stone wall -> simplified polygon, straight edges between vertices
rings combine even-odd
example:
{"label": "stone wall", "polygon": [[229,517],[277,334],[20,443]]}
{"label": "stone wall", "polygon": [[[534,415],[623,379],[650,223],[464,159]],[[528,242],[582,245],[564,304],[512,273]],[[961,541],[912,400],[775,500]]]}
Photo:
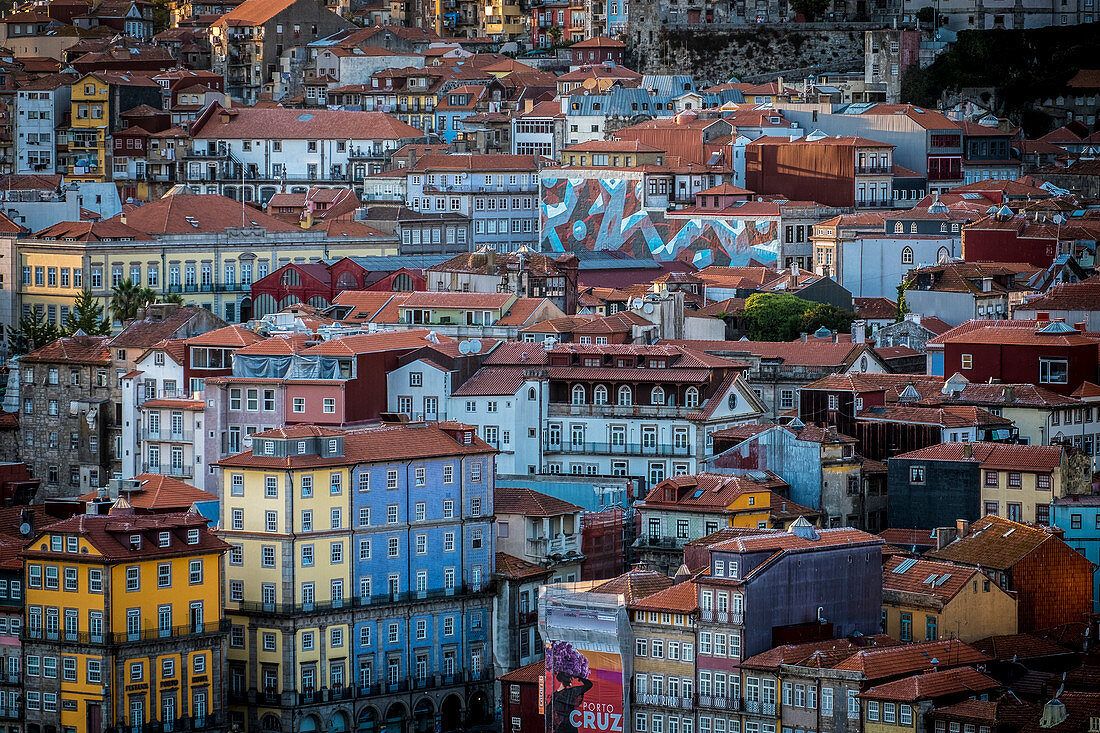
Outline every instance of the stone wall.
{"label": "stone wall", "polygon": [[743,80],[781,74],[793,83],[805,74],[844,71],[861,71],[864,67],[864,24],[846,24],[844,28],[807,28],[805,24],[779,24],[730,25],[718,29],[655,24],[639,21],[629,32],[634,68],[643,73],[664,74],[693,74],[696,79],[719,83],[735,76]]}

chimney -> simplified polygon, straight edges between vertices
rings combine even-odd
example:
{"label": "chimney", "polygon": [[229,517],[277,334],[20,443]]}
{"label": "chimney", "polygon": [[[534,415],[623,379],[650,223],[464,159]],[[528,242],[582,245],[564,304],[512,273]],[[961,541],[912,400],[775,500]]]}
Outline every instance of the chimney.
{"label": "chimney", "polygon": [[495,274],[495,251],[492,247],[486,249],[486,265],[488,274]]}
{"label": "chimney", "polygon": [[128,224],[127,223],[127,218],[126,213],[124,210],[120,215],[120,222],[124,225]]}
{"label": "chimney", "polygon": [[851,330],[853,343],[866,343],[866,320],[856,320],[853,321]]}
{"label": "chimney", "polygon": [[942,549],[955,540],[958,536],[958,532],[956,528],[950,527],[939,527],[934,530],[934,537],[937,550]]}
{"label": "chimney", "polygon": [[971,443],[964,443],[962,452],[964,458],[969,459],[973,457],[973,452]]}
{"label": "chimney", "polygon": [[910,312],[910,313],[905,314],[905,319],[908,321],[919,325],[922,317],[921,314],[917,313]]}
{"label": "chimney", "polygon": [[777,96],[783,95],[784,85],[784,79],[781,75],[777,77]]}
{"label": "chimney", "polygon": [[839,339],[837,330],[832,330],[831,332],[832,342],[837,343]]}
{"label": "chimney", "polygon": [[808,339],[808,335],[805,331],[800,334],[800,340],[802,343],[806,343]]}
{"label": "chimney", "polygon": [[970,521],[962,519],[956,519],[956,532],[958,537],[964,537],[969,533]]}
{"label": "chimney", "polygon": [[1074,323],[1074,328],[1080,333],[1085,333],[1087,329],[1087,323],[1083,321]]}

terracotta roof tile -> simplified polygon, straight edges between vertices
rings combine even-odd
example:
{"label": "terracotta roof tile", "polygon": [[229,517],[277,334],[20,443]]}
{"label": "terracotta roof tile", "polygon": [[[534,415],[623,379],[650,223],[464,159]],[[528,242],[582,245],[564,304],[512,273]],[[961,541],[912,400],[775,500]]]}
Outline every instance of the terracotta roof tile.
{"label": "terracotta roof tile", "polygon": [[790,532],[777,530],[757,535],[735,538],[712,546],[712,549],[739,552],[756,552],[769,550],[780,551],[804,549],[838,545],[869,544],[881,545],[883,540],[860,530],[847,528],[817,530],[818,539],[814,540],[801,537]]}
{"label": "terracotta roof tile", "polygon": [[689,614],[695,613],[698,609],[698,595],[696,583],[690,579],[675,584],[663,590],[658,591],[630,605],[630,610],[642,610]]}
{"label": "terracotta roof tile", "polygon": [[1043,529],[1015,522],[1004,518],[989,515],[972,524],[967,535],[957,539],[945,547],[928,553],[928,557],[998,570],[1008,570],[1046,542],[1055,540],[1054,536]]}
{"label": "terracotta roof tile", "polygon": [[110,336],[73,336],[60,338],[42,347],[20,357],[20,362],[25,363],[31,362],[46,363],[56,362],[101,365],[110,365],[112,361],[112,353],[109,346]]}
{"label": "terracotta roof tile", "polygon": [[528,516],[553,516],[577,513],[582,511],[581,507],[549,495],[545,494],[523,487],[511,487],[497,485],[494,490],[494,513],[499,514],[518,514]]}
{"label": "terracotta roof tile", "polygon": [[858,696],[867,699],[888,700],[912,702],[962,694],[983,694],[1000,688],[1000,683],[970,667],[961,667],[955,669],[941,670],[913,676],[873,687],[863,692]]}
{"label": "terracotta roof tile", "polygon": [[553,570],[503,552],[497,552],[495,562],[496,574],[508,579],[513,579],[517,580],[548,577],[552,574]]}
{"label": "terracotta roof tile", "polygon": [[633,604],[673,585],[673,579],[663,574],[655,571],[632,569],[626,573],[591,588],[590,593],[622,594],[628,606]]}
{"label": "terracotta roof tile", "polygon": [[212,109],[192,126],[192,138],[197,139],[259,139],[269,138],[293,140],[339,138],[354,140],[372,139],[399,140],[423,138],[423,132],[381,112],[317,109],[308,111],[286,108],[233,107],[226,122],[222,123],[219,109]]}
{"label": "terracotta roof tile", "polygon": [[[301,353],[310,354],[344,356],[400,350],[410,350],[432,343],[426,339],[431,332],[425,329],[413,329],[401,331],[384,331],[373,333],[351,335],[325,341],[305,350]],[[437,334],[436,338],[442,342],[454,340],[448,337]]]}
{"label": "terracotta roof tile", "polygon": [[977,462],[984,468],[1006,470],[1043,471],[1053,471],[1062,465],[1063,450],[1060,446],[1026,445],[979,442],[966,443],[956,442],[945,442],[898,455],[896,458],[908,460],[947,461],[955,462],[970,461]]}
{"label": "terracotta roof tile", "polygon": [[498,678],[503,683],[531,684],[536,685],[545,678],[545,661],[541,660],[519,668]]}
{"label": "terracotta roof tile", "polygon": [[[173,478],[157,474],[139,474],[133,478],[141,484],[139,490],[123,492],[130,505],[134,508],[165,512],[170,510],[186,511],[196,502],[218,501],[217,496]],[[98,492],[90,492],[78,498],[82,501],[94,501]]]}
{"label": "terracotta roof tile", "polygon": [[453,397],[482,396],[506,396],[515,395],[525,382],[524,369],[520,367],[483,367],[453,392]]}
{"label": "terracotta roof tile", "polygon": [[230,325],[187,339],[186,342],[187,346],[220,346],[229,348],[246,346],[263,339],[259,335],[239,325]]}
{"label": "terracotta roof tile", "polygon": [[932,598],[945,604],[970,583],[970,579],[980,572],[974,568],[941,561],[919,559],[912,563],[907,558],[896,556],[885,561],[883,571],[883,592],[918,594]]}
{"label": "terracotta roof tile", "polygon": [[314,455],[297,455],[284,457],[255,456],[251,450],[228,457],[215,464],[222,466],[260,469],[352,465],[362,463],[412,459],[454,455],[495,454],[495,449],[474,435],[470,444],[460,444],[439,424],[430,423],[419,425],[389,425],[344,431],[344,456],[321,457]]}
{"label": "terracotta roof tile", "polygon": [[[187,555],[224,553],[230,546],[216,537],[209,529],[209,520],[199,513],[136,514],[82,515],[48,525],[37,531],[36,538],[47,532],[80,534],[89,542],[109,561],[178,557]],[[200,529],[200,540],[198,544],[188,544],[185,536],[179,537],[166,548],[161,548],[152,536],[136,550],[130,548],[130,535],[174,530],[184,532],[191,529]],[[33,542],[24,551],[25,556],[37,558],[50,556],[49,552],[38,549]],[[111,512],[118,512],[117,505]]]}
{"label": "terracotta roof tile", "polygon": [[990,661],[989,657],[961,641],[953,639],[943,641],[923,642],[879,649],[861,650],[832,667],[836,669],[860,672],[866,680],[876,680],[903,675],[909,675],[931,669],[933,665],[931,660],[936,659],[944,667],[978,664]]}
{"label": "terracotta roof tile", "polygon": [[[185,337],[190,335],[188,325],[195,318],[202,315],[203,309],[193,306],[185,306],[175,310],[160,320],[148,317],[130,322],[119,335],[114,337],[109,344],[113,348],[150,348],[165,340],[178,336]],[[215,321],[221,321],[214,316]]]}
{"label": "terracotta roof tile", "polygon": [[1073,650],[1037,635],[1025,633],[991,636],[971,643],[975,648],[997,660],[1033,659],[1043,657],[1074,654]]}

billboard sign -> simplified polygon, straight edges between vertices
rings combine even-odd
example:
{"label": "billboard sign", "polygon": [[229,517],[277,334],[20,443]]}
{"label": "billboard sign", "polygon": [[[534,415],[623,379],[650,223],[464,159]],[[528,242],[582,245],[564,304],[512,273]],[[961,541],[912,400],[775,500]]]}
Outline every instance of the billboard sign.
{"label": "billboard sign", "polygon": [[547,645],[545,678],[543,682],[543,702],[548,733],[620,733],[624,732],[624,692],[622,659],[619,653],[576,649],[570,642],[556,641]]}

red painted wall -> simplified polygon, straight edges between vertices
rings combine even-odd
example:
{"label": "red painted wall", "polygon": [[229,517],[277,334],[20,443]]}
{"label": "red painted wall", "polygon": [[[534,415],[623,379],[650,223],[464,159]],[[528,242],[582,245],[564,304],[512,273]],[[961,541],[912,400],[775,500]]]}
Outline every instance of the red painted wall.
{"label": "red painted wall", "polygon": [[[1060,394],[1069,395],[1085,381],[1097,381],[1098,348],[1096,343],[1074,346],[1053,346],[998,344],[970,344],[955,342],[945,344],[944,374],[948,376],[958,372],[972,382],[985,382],[994,379],[1007,383],[1033,383]],[[1060,358],[1068,360],[1069,378],[1066,384],[1039,383],[1039,361],[1040,357]],[[972,369],[963,370],[961,357],[964,353],[972,355]]]}
{"label": "red painted wall", "polygon": [[1021,238],[1015,230],[994,229],[988,230],[964,228],[962,235],[962,258],[968,262],[1025,262],[1041,268],[1049,267],[1056,255],[1056,242],[1052,239]]}
{"label": "red painted wall", "polygon": [[[544,725],[544,715],[539,713],[539,703],[538,686],[534,684],[522,683],[518,685],[520,689],[520,703],[513,703],[510,692],[511,685],[517,683],[501,682],[502,708],[502,717],[501,730],[505,733],[511,733],[518,730],[523,733],[541,733],[545,730]],[[512,725],[512,717],[521,719],[521,725],[517,728]]]}

